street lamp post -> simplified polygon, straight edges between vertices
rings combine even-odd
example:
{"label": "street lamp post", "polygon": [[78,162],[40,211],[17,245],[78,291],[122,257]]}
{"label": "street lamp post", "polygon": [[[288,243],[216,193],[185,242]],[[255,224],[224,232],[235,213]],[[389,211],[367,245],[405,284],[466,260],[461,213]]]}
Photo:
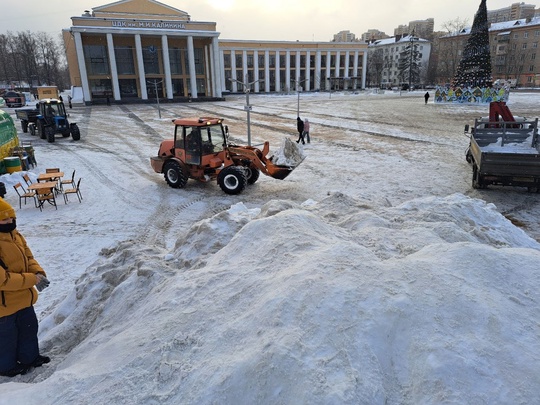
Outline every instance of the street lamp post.
{"label": "street lamp post", "polygon": [[250,118],[250,112],[252,108],[250,104],[249,103],[249,97],[250,89],[251,85],[252,85],[260,81],[261,80],[257,80],[252,82],[248,82],[248,77],[246,74],[245,81],[246,82],[242,82],[238,80],[230,78],[228,79],[231,81],[237,82],[243,86],[245,94],[246,94],[246,105],[244,106],[244,110],[246,110],[247,114],[247,130],[248,142],[248,146],[251,146],[251,141]]}
{"label": "street lamp post", "polygon": [[413,48],[414,34],[414,30],[410,36],[410,52],[409,71],[409,86],[408,90],[411,91],[412,81],[412,73],[413,53]]}
{"label": "street lamp post", "polygon": [[307,79],[301,80],[291,79],[292,82],[294,82],[297,92],[297,117],[299,117],[300,96],[300,92],[302,89],[302,88],[301,84],[306,81],[307,81]]}
{"label": "street lamp post", "polygon": [[153,82],[148,80],[147,79],[147,83],[152,84],[154,85],[156,97],[157,104],[158,110],[158,115],[161,120],[161,114],[160,110],[159,97],[157,85],[163,82],[163,80],[154,80]]}

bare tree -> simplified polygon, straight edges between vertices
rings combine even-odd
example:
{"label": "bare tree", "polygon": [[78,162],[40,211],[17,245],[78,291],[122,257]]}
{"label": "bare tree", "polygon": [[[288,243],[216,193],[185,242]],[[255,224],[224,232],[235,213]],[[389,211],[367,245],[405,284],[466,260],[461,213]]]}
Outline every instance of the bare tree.
{"label": "bare tree", "polygon": [[469,26],[469,21],[467,18],[463,19],[461,19],[458,17],[454,19],[446,21],[447,22],[442,23],[441,28],[442,26],[443,30],[449,34],[454,34],[460,32]]}
{"label": "bare tree", "polygon": [[382,49],[375,49],[369,53],[369,56],[367,65],[367,69],[368,85],[374,84],[379,87],[381,83],[382,71],[384,62]]}

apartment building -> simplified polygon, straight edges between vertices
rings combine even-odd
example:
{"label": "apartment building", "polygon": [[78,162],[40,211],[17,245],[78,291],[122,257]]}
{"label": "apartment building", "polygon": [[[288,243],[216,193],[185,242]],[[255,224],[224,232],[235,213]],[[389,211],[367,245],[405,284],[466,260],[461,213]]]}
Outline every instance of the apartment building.
{"label": "apartment building", "polygon": [[495,23],[515,20],[524,19],[531,19],[535,17],[535,5],[522,3],[514,3],[510,6],[503,8],[495,10],[488,10],[487,15],[488,19],[488,23]]}
{"label": "apartment building", "polygon": [[[493,80],[510,80],[520,87],[540,87],[540,55],[538,46],[540,42],[540,17],[532,19],[522,19],[490,24],[489,33]],[[470,29],[468,28],[456,33],[438,38],[438,61],[436,77],[438,83],[449,83],[454,76],[470,33]]]}

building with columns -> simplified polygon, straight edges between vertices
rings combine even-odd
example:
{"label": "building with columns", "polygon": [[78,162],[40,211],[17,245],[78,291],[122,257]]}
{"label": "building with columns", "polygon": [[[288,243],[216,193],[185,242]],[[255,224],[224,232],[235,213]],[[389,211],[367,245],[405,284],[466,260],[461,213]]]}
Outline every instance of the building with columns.
{"label": "building with columns", "polygon": [[245,91],[244,84],[252,83],[250,91],[267,93],[294,90],[299,86],[305,90],[357,89],[365,87],[365,70],[368,46],[364,43],[261,41],[220,40],[215,22],[192,21],[188,13],[154,0],[122,0],[94,8],[77,17],[72,17],[72,27],[63,30],[63,34],[72,85],[82,91],[82,98],[87,104],[104,102],[107,98],[113,102],[148,100],[156,98],[156,91],[160,98],[178,101],[193,99],[221,99],[224,93]]}

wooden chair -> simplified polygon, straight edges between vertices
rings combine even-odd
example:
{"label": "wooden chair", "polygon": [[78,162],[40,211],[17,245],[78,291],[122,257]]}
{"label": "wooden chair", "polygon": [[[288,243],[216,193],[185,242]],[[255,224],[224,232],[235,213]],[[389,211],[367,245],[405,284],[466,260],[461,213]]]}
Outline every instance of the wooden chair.
{"label": "wooden chair", "polygon": [[65,189],[63,193],[65,202],[67,205],[68,201],[68,194],[76,194],[79,200],[79,202],[82,202],[82,195],[80,189],[80,185],[82,178],[79,178],[75,187],[71,189]]}
{"label": "wooden chair", "polygon": [[31,197],[34,201],[36,207],[37,207],[36,194],[34,191],[26,191],[20,182],[13,186],[19,197],[19,204],[21,209],[22,207],[22,200],[23,198],[26,206],[26,200]]}
{"label": "wooden chair", "polygon": [[75,179],[75,170],[73,170],[72,174],[71,179],[61,180],[60,182],[60,186],[62,190],[63,188],[63,186],[66,185],[71,185],[72,188],[76,188]]}
{"label": "wooden chair", "polygon": [[28,186],[33,183],[32,182],[28,174],[23,174],[23,178],[26,183],[27,187]]}
{"label": "wooden chair", "polygon": [[46,173],[53,173],[60,172],[60,169],[58,168],[46,168]]}
{"label": "wooden chair", "polygon": [[40,209],[40,211],[42,211],[44,204],[47,202],[54,206],[56,210],[58,208],[57,207],[54,187],[53,189],[45,190],[41,189],[36,191],[36,195],[37,205]]}

